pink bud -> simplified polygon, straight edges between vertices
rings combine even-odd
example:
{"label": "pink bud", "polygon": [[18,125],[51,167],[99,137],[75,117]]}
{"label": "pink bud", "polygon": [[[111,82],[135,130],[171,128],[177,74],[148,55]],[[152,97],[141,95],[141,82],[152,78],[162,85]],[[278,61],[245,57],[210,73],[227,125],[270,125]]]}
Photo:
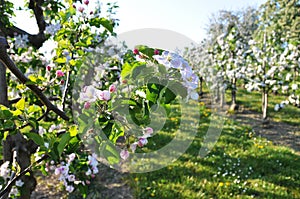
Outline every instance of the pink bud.
{"label": "pink bud", "polygon": [[47,65],[49,66],[46,66],[46,70],[49,71],[51,71],[51,66]]}
{"label": "pink bud", "polygon": [[159,50],[155,49],[154,52],[155,55],[157,55],[161,52]]}
{"label": "pink bud", "polygon": [[62,85],[64,85],[65,81],[63,80],[61,80],[60,83]]}
{"label": "pink bud", "polygon": [[109,91],[111,93],[113,93],[117,90],[116,85],[112,84],[111,86],[110,84]]}
{"label": "pink bud", "polygon": [[76,5],[74,4],[73,3],[73,8],[76,9]]}
{"label": "pink bud", "polygon": [[84,3],[86,5],[88,5],[89,4],[89,0],[85,0]]}
{"label": "pink bud", "polygon": [[63,77],[64,76],[64,72],[60,70],[57,70],[56,72],[56,76],[59,77]]}
{"label": "pink bud", "polygon": [[91,182],[88,180],[86,180],[86,184],[89,185]]}
{"label": "pink bud", "polygon": [[124,84],[127,84],[127,80],[122,80],[123,85]]}
{"label": "pink bud", "polygon": [[79,6],[78,11],[82,13],[84,11],[84,7],[80,7]]}
{"label": "pink bud", "polygon": [[95,174],[91,174],[91,178],[95,178],[97,176]]}
{"label": "pink bud", "polygon": [[91,15],[95,12],[92,11],[90,11],[90,15]]}
{"label": "pink bud", "polygon": [[133,52],[135,55],[139,54],[139,50],[138,49],[134,49]]}
{"label": "pink bud", "polygon": [[90,102],[85,102],[84,107],[85,109],[89,109],[91,106]]}

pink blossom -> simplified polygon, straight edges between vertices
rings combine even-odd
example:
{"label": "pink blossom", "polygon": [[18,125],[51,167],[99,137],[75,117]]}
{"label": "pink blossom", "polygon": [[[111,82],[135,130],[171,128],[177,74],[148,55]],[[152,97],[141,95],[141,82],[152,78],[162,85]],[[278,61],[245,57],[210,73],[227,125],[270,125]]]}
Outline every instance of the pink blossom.
{"label": "pink blossom", "polygon": [[103,90],[105,91],[100,91],[99,94],[99,99],[102,100],[106,101],[110,100],[110,92],[107,90]]}
{"label": "pink blossom", "polygon": [[64,76],[64,72],[60,70],[57,70],[56,72],[56,76],[59,77],[63,77]]}
{"label": "pink blossom", "polygon": [[136,141],[135,143],[134,143],[130,145],[130,150],[131,148],[132,152],[135,152],[136,148],[138,144]]}
{"label": "pink blossom", "polygon": [[74,191],[74,187],[70,185],[68,186],[66,186],[66,191],[68,191],[70,193]]}
{"label": "pink blossom", "polygon": [[70,175],[67,177],[69,182],[74,182],[75,180],[75,175]]}
{"label": "pink blossom", "polygon": [[111,86],[110,84],[109,90],[112,94],[113,93],[117,90],[116,85],[112,84]]}
{"label": "pink blossom", "polygon": [[78,11],[82,13],[84,11],[84,7],[80,7],[79,6]]}
{"label": "pink blossom", "polygon": [[126,160],[129,156],[129,152],[126,150],[121,150],[120,155],[120,157],[124,160]]}
{"label": "pink blossom", "polygon": [[99,95],[101,91],[97,89],[92,86],[86,86],[83,88],[83,92],[80,93],[80,100],[82,101],[91,102],[95,102],[97,100],[97,96]]}
{"label": "pink blossom", "polygon": [[143,131],[144,135],[151,135],[153,133],[153,129],[150,127],[146,127],[146,129],[145,127]]}
{"label": "pink blossom", "polygon": [[72,162],[75,158],[76,157],[75,153],[73,153],[69,155],[68,158],[68,163]]}
{"label": "pink blossom", "polygon": [[139,137],[138,146],[141,147],[142,147],[148,143],[148,142],[147,138],[141,137],[140,139]]}

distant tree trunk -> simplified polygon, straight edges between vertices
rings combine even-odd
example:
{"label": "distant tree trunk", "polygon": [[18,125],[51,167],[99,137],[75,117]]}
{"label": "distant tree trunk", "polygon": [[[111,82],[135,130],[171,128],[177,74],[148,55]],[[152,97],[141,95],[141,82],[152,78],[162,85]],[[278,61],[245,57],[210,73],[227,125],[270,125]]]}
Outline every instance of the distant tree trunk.
{"label": "distant tree trunk", "polygon": [[220,96],[220,107],[223,108],[225,103],[225,89],[223,84],[222,87],[221,87],[219,92]]}
{"label": "distant tree trunk", "polygon": [[203,94],[203,78],[204,77],[200,76],[199,81],[199,95],[202,96]]}
{"label": "distant tree trunk", "polygon": [[234,109],[235,111],[238,107],[236,99],[236,92],[237,88],[236,83],[236,78],[233,78],[231,82],[232,86],[231,93],[231,103],[230,110],[234,111]]}
{"label": "distant tree trunk", "polygon": [[268,99],[268,95],[267,88],[265,87],[263,88],[262,97],[262,117],[263,121],[266,121],[267,119],[267,115],[268,117],[267,113]]}

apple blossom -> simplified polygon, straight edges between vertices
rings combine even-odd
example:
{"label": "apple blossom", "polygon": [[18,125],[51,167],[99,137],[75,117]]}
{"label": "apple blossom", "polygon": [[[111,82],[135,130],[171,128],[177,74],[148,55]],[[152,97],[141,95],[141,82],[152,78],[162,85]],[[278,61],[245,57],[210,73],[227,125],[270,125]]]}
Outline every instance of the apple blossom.
{"label": "apple blossom", "polygon": [[59,77],[63,77],[65,75],[63,71],[59,70],[56,71],[56,76]]}
{"label": "apple blossom", "polygon": [[121,150],[120,155],[120,157],[124,160],[128,159],[129,155],[129,152],[126,150]]}
{"label": "apple blossom", "polygon": [[102,100],[106,101],[110,100],[110,96],[111,98],[110,93],[108,90],[103,90],[105,91],[99,91],[99,99]]}
{"label": "apple blossom", "polygon": [[141,147],[142,147],[148,143],[148,142],[147,138],[142,137],[140,138],[139,138],[138,142],[138,146]]}

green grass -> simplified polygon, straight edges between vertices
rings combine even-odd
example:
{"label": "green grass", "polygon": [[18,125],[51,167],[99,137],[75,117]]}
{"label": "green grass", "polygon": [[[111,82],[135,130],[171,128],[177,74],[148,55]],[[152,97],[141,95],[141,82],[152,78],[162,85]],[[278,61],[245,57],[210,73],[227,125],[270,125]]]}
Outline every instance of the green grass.
{"label": "green grass", "polygon": [[[213,149],[206,157],[202,158],[198,156],[203,140],[203,138],[207,131],[211,119],[209,110],[203,106],[200,108],[201,114],[201,118],[199,122],[198,134],[188,149],[179,159],[168,166],[159,170],[147,173],[131,174],[129,178],[136,197],[140,199],[157,198],[157,199],[168,198],[184,199],[212,198],[220,199],[225,198],[276,198],[281,199],[300,198],[300,157],[288,148],[275,146],[270,142],[262,138],[256,137],[250,128],[241,125],[230,119],[226,119],[222,133],[217,143]],[[174,135],[172,129],[176,129],[178,122],[174,117],[167,122],[163,130],[149,140],[148,148],[143,150],[154,150],[155,147],[160,148],[171,141]],[[245,105],[252,106],[254,110],[258,109],[260,101],[242,100],[248,94],[244,92],[242,96],[238,96],[238,100]],[[289,121],[290,115],[278,119]]]}

